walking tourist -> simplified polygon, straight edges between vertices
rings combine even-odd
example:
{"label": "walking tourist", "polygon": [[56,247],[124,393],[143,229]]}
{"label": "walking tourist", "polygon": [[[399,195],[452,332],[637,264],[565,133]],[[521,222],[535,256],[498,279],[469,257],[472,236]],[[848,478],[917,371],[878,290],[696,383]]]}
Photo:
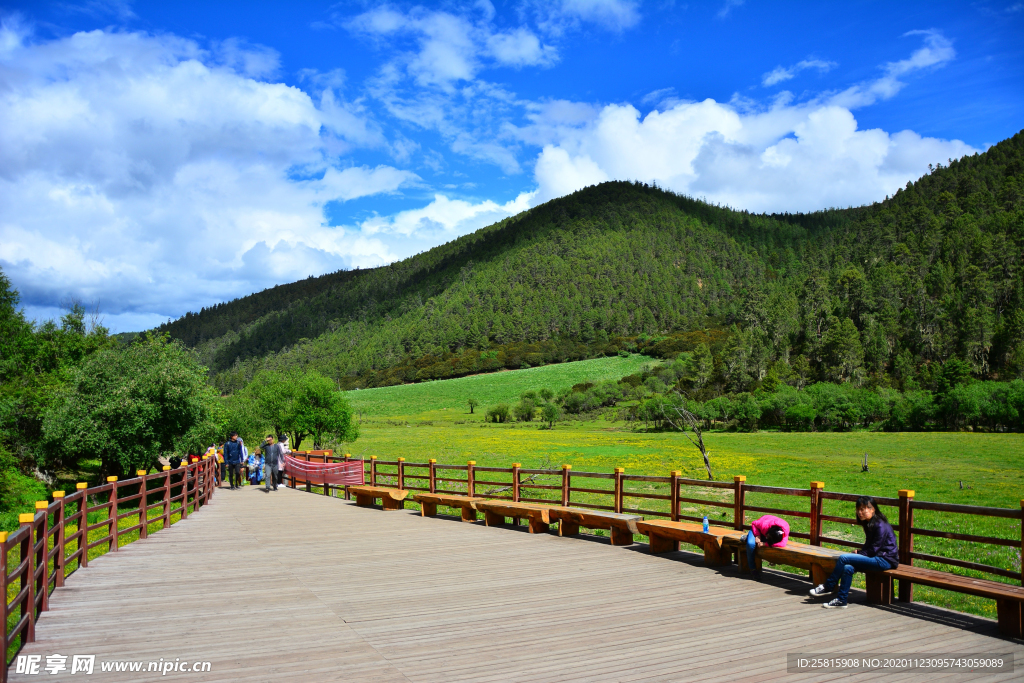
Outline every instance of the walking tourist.
{"label": "walking tourist", "polygon": [[283,479],[285,468],[285,463],[284,456],[291,453],[288,443],[288,437],[284,434],[280,434],[278,437],[278,441],[277,445],[279,449],[278,455],[277,474],[277,485],[283,485]]}
{"label": "walking tourist", "polygon": [[280,450],[272,435],[267,435],[266,438],[263,451],[264,455],[264,469],[265,491],[277,490],[277,479],[278,455]]}
{"label": "walking tourist", "polygon": [[853,576],[856,571],[884,571],[898,566],[898,546],[892,527],[871,496],[861,496],[856,503],[856,516],[865,533],[865,544],[856,554],[843,554],[838,559],[834,571],[824,583],[810,590],[811,597],[818,597],[838,590],[837,596],[822,606],[828,609],[847,608],[848,596]]}
{"label": "walking tourist", "polygon": [[223,457],[229,469],[230,479],[230,489],[236,489],[241,487],[241,468],[244,461],[244,444],[236,432],[232,432],[229,440],[224,443],[223,450]]}
{"label": "walking tourist", "polygon": [[784,520],[772,515],[765,515],[751,522],[751,527],[744,538],[746,547],[747,565],[754,577],[759,578],[761,571],[755,567],[755,549],[764,545],[771,547],[786,547],[790,530],[788,523]]}

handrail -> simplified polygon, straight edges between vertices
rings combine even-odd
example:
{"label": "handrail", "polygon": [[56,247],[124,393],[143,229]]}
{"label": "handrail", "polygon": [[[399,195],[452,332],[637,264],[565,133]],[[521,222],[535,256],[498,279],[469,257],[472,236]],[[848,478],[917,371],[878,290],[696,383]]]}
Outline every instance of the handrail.
{"label": "handrail", "polygon": [[[669,476],[626,475],[624,468],[615,468],[613,473],[573,471],[569,464],[557,470],[526,468],[515,462],[511,467],[477,466],[474,460],[465,465],[438,464],[434,458],[425,463],[410,463],[401,458],[391,461],[378,460],[377,455],[362,459],[335,455],[330,451],[322,451],[323,462],[357,461],[363,463],[365,479],[372,485],[379,485],[381,477],[396,483],[397,488],[527,502],[537,502],[665,517],[673,521],[686,520],[700,521],[703,517],[683,514],[682,503],[732,510],[732,519],[719,520],[738,530],[750,529],[746,513],[765,513],[807,521],[808,531],[791,530],[791,536],[806,540],[813,545],[827,544],[844,547],[859,547],[856,543],[824,534],[823,523],[856,525],[858,520],[824,514],[824,501],[856,502],[860,495],[856,493],[824,491],[824,482],[811,482],[808,488],[779,487],[748,484],[745,476],[735,476],[732,482],[683,478],[680,471],[672,471]],[[900,490],[897,497],[872,496],[878,505],[895,508],[899,518],[891,524],[898,537],[900,564],[911,566],[915,559],[1017,579],[1024,585],[1024,568],[1017,572],[989,565],[914,551],[914,535],[973,543],[1024,548],[1024,500],[1020,509],[915,501],[913,490]],[[914,511],[939,512],[1021,520],[1020,539],[947,532],[923,528],[913,522]],[[758,496],[788,496],[794,503],[787,508],[769,504],[754,504],[746,497],[751,494]],[[608,489],[574,486],[573,478],[584,480],[609,479],[614,485]],[[668,511],[642,509],[643,501],[669,501]],[[899,600],[912,602],[912,584],[900,581]],[[349,498],[347,486],[322,486],[323,495],[332,495],[332,490]],[[605,497],[608,503],[572,500],[581,494]],[[405,486],[405,478],[428,481],[428,488]],[[427,476],[404,474],[407,468],[427,469]],[[466,479],[437,475],[466,471]],[[487,480],[476,480],[476,472],[487,472]],[[629,489],[628,484],[648,486],[648,490]],[[709,498],[698,498],[695,489],[703,489]],[[499,481],[501,473],[509,475],[508,483]],[[545,484],[537,482],[536,477],[550,477]],[[558,492],[549,498],[537,497],[550,492]]]}
{"label": "handrail", "polygon": [[[105,552],[117,552],[122,536],[138,529],[140,540],[148,537],[150,524],[161,523],[161,530],[172,526],[172,515],[179,514],[181,520],[210,502],[218,483],[218,470],[215,459],[205,456],[200,460],[173,470],[167,465],[159,472],[151,475],[140,469],[136,477],[122,481],[110,476],[104,484],[90,488],[84,483],[77,484],[76,491],[68,496],[62,491],[53,492],[53,502],[40,501],[36,503],[36,512],[19,515],[20,528],[12,533],[0,532],[0,587],[4,595],[0,603],[0,644],[5,654],[0,683],[8,681],[8,666],[26,644],[35,641],[35,625],[40,613],[48,611],[51,592],[64,586],[66,577],[89,565],[89,549],[106,546]],[[106,509],[107,518],[90,523],[88,515]],[[136,516],[138,521],[122,529],[119,525],[120,520]],[[13,601],[8,601],[8,589],[17,582],[18,589]],[[103,528],[105,536],[90,540],[89,532]],[[15,611],[19,612],[17,622],[8,629],[8,618]],[[89,498],[106,497],[105,502],[90,507]],[[163,513],[150,519],[149,511],[161,508]],[[121,509],[122,505],[137,502],[136,508]],[[8,567],[15,556],[16,567],[10,573]],[[171,496],[172,489],[181,490],[177,496]],[[171,505],[179,500],[183,502],[173,509]],[[157,496],[161,501],[149,504]],[[10,650],[17,638],[17,648]]]}

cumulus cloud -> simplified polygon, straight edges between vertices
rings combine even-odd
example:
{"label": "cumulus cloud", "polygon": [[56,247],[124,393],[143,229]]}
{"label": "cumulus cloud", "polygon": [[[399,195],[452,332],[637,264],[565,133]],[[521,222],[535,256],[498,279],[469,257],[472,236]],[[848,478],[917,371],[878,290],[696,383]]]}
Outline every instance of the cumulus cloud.
{"label": "cumulus cloud", "polygon": [[400,212],[392,216],[371,218],[361,224],[362,234],[375,235],[380,233],[410,237],[436,244],[471,232],[528,209],[534,193],[521,193],[514,199],[504,204],[499,204],[491,200],[474,203],[437,194],[427,206]]}
{"label": "cumulus cloud", "polygon": [[772,86],[784,81],[792,79],[801,71],[808,69],[816,69],[821,73],[825,73],[838,65],[834,62],[812,59],[807,60],[803,60],[790,67],[785,67],[779,66],[764,75],[762,79],[762,85],[766,87]]}
{"label": "cumulus cloud", "polygon": [[579,29],[583,23],[591,23],[607,30],[618,32],[634,27],[641,21],[640,4],[634,0],[557,0],[553,2],[535,2],[534,7],[538,17],[538,25],[545,33],[558,35],[570,30]]}
{"label": "cumulus cloud", "polygon": [[125,323],[161,319],[280,282],[342,267],[378,265],[396,257],[388,244],[355,230],[329,226],[324,219],[324,204],[389,192],[418,181],[416,174],[384,165],[370,167],[343,163],[336,150],[386,143],[376,126],[328,89],[316,101],[299,88],[259,80],[277,69],[276,52],[230,40],[205,48],[191,40],[138,33],[95,31],[33,44],[25,31],[4,23],[0,56],[0,264],[20,289],[29,312],[45,314],[69,294],[100,303],[110,321]]}

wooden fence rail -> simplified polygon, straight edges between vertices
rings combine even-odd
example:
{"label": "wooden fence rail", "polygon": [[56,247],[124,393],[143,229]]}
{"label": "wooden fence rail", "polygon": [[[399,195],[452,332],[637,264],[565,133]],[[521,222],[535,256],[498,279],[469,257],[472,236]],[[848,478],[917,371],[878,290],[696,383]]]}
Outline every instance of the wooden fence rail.
{"label": "wooden fence rail", "polygon": [[[0,575],[4,598],[0,605],[4,659],[0,683],[6,683],[9,665],[26,643],[35,641],[35,623],[40,614],[49,609],[49,595],[57,588],[64,586],[65,579],[80,568],[88,567],[90,550],[101,546],[107,552],[117,552],[125,535],[138,530],[140,539],[148,538],[150,524],[160,523],[162,529],[169,527],[174,514],[183,519],[210,501],[217,484],[218,467],[215,458],[205,458],[175,469],[165,466],[162,472],[150,474],[141,469],[135,478],[122,481],[110,476],[105,484],[91,488],[80,482],[72,495],[59,490],[53,493],[53,502],[38,501],[34,512],[19,515],[20,528],[12,533],[0,532]],[[126,519],[138,520],[128,527],[120,528],[120,522]],[[102,537],[91,539],[90,532],[102,530]],[[160,508],[161,514],[151,518],[149,513]],[[12,599],[10,592],[12,585],[18,590]]]}
{"label": "wooden fence rail", "polygon": [[[807,520],[809,531],[791,530],[791,536],[815,545],[829,544],[844,547],[860,547],[858,543],[825,534],[825,524],[856,526],[858,520],[824,513],[826,501],[855,502],[859,494],[825,491],[823,482],[814,481],[805,489],[747,484],[745,476],[735,476],[732,482],[685,479],[678,470],[666,476],[626,475],[624,468],[614,468],[613,473],[579,472],[564,464],[560,470],[522,468],[517,462],[506,468],[478,466],[474,460],[464,465],[438,464],[434,458],[425,463],[407,463],[403,457],[390,462],[372,456],[362,460],[366,480],[372,485],[500,499],[623,512],[680,521],[702,521],[702,516],[683,514],[682,503],[722,509],[731,527],[740,530],[750,529],[750,520],[767,513],[791,520]],[[1015,580],[1024,585],[1024,566],[1008,568],[914,551],[914,536],[949,539],[968,543],[1017,548],[1024,557],[1024,499],[1019,508],[998,508],[914,500],[913,490],[900,490],[895,498],[872,496],[879,507],[886,508],[898,537],[900,565],[912,566],[915,560],[968,569]],[[922,511],[1021,520],[1019,537],[1002,538],[924,528],[914,522],[914,513]],[[339,462],[352,460],[350,455],[337,455],[328,450],[293,454],[313,462]],[[767,503],[751,504],[750,496],[792,500],[783,507]],[[898,599],[911,602],[913,584],[900,582]],[[635,484],[663,486],[661,493],[637,490]],[[667,501],[667,510],[646,509],[651,501]],[[332,487],[348,498],[343,486]],[[579,495],[589,496],[588,503],[578,499]],[[547,483],[537,483],[538,477],[546,477]],[[324,487],[323,493],[331,496],[330,487]],[[599,483],[610,480],[611,486]]]}

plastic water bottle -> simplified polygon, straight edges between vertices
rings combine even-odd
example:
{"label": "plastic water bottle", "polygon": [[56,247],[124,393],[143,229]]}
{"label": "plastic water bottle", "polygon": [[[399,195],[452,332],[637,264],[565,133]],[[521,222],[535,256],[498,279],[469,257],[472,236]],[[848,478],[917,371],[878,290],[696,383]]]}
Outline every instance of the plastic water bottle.
{"label": "plastic water bottle", "polygon": [[706,514],[703,518],[703,531],[704,533],[708,533],[709,529],[709,522],[707,517]]}

